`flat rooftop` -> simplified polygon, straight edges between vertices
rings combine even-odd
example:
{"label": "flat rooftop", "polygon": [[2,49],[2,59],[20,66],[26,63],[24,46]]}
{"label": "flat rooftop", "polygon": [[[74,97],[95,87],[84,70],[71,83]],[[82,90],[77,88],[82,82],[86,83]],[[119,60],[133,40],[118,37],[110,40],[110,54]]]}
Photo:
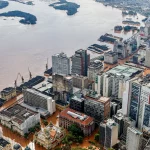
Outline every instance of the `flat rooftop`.
{"label": "flat rooftop", "polygon": [[106,102],[110,101],[110,98],[106,97],[100,97],[97,101],[102,103],[106,103]]}
{"label": "flat rooftop", "polygon": [[12,120],[13,121],[19,124],[22,124],[27,119],[31,116],[33,116],[37,114],[37,113],[28,109],[24,107],[19,104],[16,104],[11,107],[7,108],[0,112],[0,114],[6,116]]}
{"label": "flat rooftop", "polygon": [[71,121],[84,125],[88,125],[92,122],[93,122],[94,119],[91,117],[79,112],[69,108],[67,108],[61,112],[60,115],[61,117],[66,118]]}
{"label": "flat rooftop", "polygon": [[10,144],[10,143],[1,137],[0,138],[0,150],[2,149],[3,150],[3,149],[6,145]]}
{"label": "flat rooftop", "polygon": [[119,65],[106,72],[106,74],[110,74],[108,73],[120,76],[122,75],[126,77],[127,78],[129,78],[137,74],[138,74],[143,71],[143,70],[139,68],[126,65]]}

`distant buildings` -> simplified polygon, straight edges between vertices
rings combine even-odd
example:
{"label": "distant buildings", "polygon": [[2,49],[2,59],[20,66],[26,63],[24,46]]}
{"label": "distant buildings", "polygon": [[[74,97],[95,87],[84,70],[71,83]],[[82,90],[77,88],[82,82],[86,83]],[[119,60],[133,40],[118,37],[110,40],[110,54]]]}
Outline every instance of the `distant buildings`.
{"label": "distant buildings", "polygon": [[12,150],[11,145],[8,141],[1,137],[0,138],[0,150]]}
{"label": "distant buildings", "polygon": [[40,122],[40,114],[32,111],[18,104],[15,105],[11,107],[7,108],[0,112],[0,116],[1,124],[5,126],[6,126],[14,131],[18,132],[21,135],[25,135],[23,134],[28,133],[29,128],[33,127],[34,126],[38,123]]}
{"label": "distant buildings", "polygon": [[48,110],[49,111],[51,115],[56,111],[55,100],[54,101],[51,97],[41,93],[42,92],[37,91],[33,89],[27,89],[23,91],[24,99],[24,103],[32,107],[36,107],[37,109],[41,109],[39,108],[46,110]]}
{"label": "distant buildings", "polygon": [[87,54],[87,50],[83,50],[81,49],[76,51],[75,52],[75,53],[72,57],[72,74],[76,74],[80,75],[87,76],[88,67],[90,63],[90,56],[91,55]]}
{"label": "distant buildings", "polygon": [[51,149],[55,148],[56,146],[60,144],[65,135],[65,130],[63,128],[56,126],[54,126],[51,122],[50,124],[40,131],[36,133],[35,132],[34,138],[34,142],[41,145],[42,146],[46,149],[48,150]]}
{"label": "distant buildings", "polygon": [[150,68],[150,48],[148,48],[146,49],[145,62],[145,66]]}
{"label": "distant buildings", "polygon": [[84,136],[88,136],[91,135],[91,134],[95,127],[94,119],[93,118],[86,115],[82,113],[81,113],[69,108],[68,108],[64,110],[60,113],[59,120],[60,118],[59,122],[59,126],[63,127],[67,129],[70,125],[75,124],[76,124],[80,127],[83,132]]}
{"label": "distant buildings", "polygon": [[95,81],[96,75],[102,71],[103,71],[103,64],[100,60],[96,60],[92,62],[91,62],[89,66],[88,67],[88,79],[92,81]]}
{"label": "distant buildings", "polygon": [[142,139],[143,135],[142,132],[141,132],[136,129],[132,127],[128,127],[127,132],[126,146],[127,150],[143,150],[141,149],[142,143]]}
{"label": "distant buildings", "polygon": [[110,99],[106,97],[100,97],[100,98],[96,100],[90,99],[86,99],[84,102],[84,112],[85,114],[90,116],[94,118],[95,120],[95,122],[99,123],[103,121],[109,117],[110,109]]}
{"label": "distant buildings", "polygon": [[56,54],[52,56],[52,70],[53,74],[58,74],[69,75],[70,73],[70,59],[71,58],[67,57],[67,55],[62,52],[63,53]]}
{"label": "distant buildings", "polygon": [[16,95],[16,89],[12,87],[10,87],[3,89],[1,92],[1,98],[7,101],[8,100],[15,97]]}
{"label": "distant buildings", "polygon": [[106,123],[101,123],[100,126],[100,144],[104,146],[106,148],[112,148],[116,143],[117,145],[118,139],[118,126],[116,122],[115,124],[115,121],[111,119],[108,119]]}
{"label": "distant buildings", "polygon": [[72,78],[73,80],[73,86],[77,88],[84,89],[84,88],[88,88],[89,82],[88,77],[84,76],[75,75],[71,77],[74,77]]}
{"label": "distant buildings", "polygon": [[104,54],[104,62],[110,64],[114,64],[118,62],[118,54],[115,52],[110,51],[105,53]]}

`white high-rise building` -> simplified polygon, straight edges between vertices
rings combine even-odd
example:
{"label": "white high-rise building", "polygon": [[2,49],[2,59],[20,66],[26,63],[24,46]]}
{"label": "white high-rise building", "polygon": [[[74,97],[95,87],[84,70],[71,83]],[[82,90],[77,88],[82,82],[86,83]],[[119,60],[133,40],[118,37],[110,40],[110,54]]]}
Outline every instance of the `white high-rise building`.
{"label": "white high-rise building", "polygon": [[145,36],[149,36],[150,34],[150,16],[145,23],[145,31],[144,29],[145,33]]}
{"label": "white high-rise building", "polygon": [[110,119],[108,119],[106,124],[106,128],[105,143],[105,148],[112,148],[112,145],[113,147],[116,143],[117,145],[118,139],[118,126],[117,122],[116,124],[114,120]]}
{"label": "white high-rise building", "polygon": [[67,57],[67,55],[62,52],[63,53],[56,54],[52,56],[52,70],[53,74],[61,74],[66,75],[70,74],[70,59],[71,58]]}
{"label": "white high-rise building", "polygon": [[121,99],[123,98],[123,92],[125,91],[126,87],[126,82],[133,78],[142,74],[142,69],[126,65],[118,65],[110,70],[102,74],[103,75],[99,74],[98,76],[100,80],[97,81],[102,85],[97,86],[97,84],[95,84],[95,88],[99,89],[98,90],[98,92],[101,91],[101,93],[100,94],[106,97],[114,96],[115,97]]}
{"label": "white high-rise building", "polygon": [[139,131],[133,127],[128,127],[127,132],[126,146],[127,150],[141,150],[142,143],[142,139],[143,135],[142,132]]}

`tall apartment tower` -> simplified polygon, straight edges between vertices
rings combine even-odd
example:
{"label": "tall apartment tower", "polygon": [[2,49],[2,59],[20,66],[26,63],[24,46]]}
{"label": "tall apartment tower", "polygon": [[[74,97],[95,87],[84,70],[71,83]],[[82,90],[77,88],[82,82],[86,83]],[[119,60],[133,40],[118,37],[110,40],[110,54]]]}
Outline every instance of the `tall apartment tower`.
{"label": "tall apartment tower", "polygon": [[80,75],[87,76],[87,73],[88,67],[90,63],[90,56],[91,55],[87,54],[87,50],[84,50],[80,49],[80,50],[75,51],[75,53],[72,57],[72,74],[76,74]]}
{"label": "tall apartment tower", "polygon": [[147,48],[146,52],[145,61],[145,65],[146,67],[150,67],[150,48]]}
{"label": "tall apartment tower", "polygon": [[61,74],[66,75],[70,74],[70,59],[71,58],[67,57],[67,55],[62,52],[63,53],[56,54],[52,56],[52,70],[53,74]]}
{"label": "tall apartment tower", "polygon": [[150,34],[150,19],[149,17],[145,23],[145,27],[144,32],[145,30],[145,36],[149,36]]}
{"label": "tall apartment tower", "polygon": [[117,145],[118,137],[118,126],[116,122],[115,124],[115,121],[111,119],[108,119],[106,125],[106,131],[105,144],[105,148],[112,148],[112,145],[113,147],[116,143]]}
{"label": "tall apartment tower", "polygon": [[128,127],[127,133],[126,146],[127,150],[141,150],[142,144],[142,139],[143,135],[142,132],[138,131],[136,128],[132,127]]}

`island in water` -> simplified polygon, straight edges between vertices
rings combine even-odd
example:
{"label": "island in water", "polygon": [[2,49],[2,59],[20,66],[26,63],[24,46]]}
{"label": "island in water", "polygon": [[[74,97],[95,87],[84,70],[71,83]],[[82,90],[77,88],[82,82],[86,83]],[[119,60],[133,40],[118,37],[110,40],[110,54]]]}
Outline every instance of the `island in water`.
{"label": "island in water", "polygon": [[0,9],[2,9],[8,6],[10,4],[6,1],[0,1]]}
{"label": "island in water", "polygon": [[21,19],[19,22],[23,24],[32,24],[32,25],[36,24],[37,19],[36,16],[32,15],[32,14],[20,11],[8,11],[10,12],[2,13],[0,14],[0,18],[1,16],[6,17],[20,17],[25,19]]}
{"label": "island in water", "polygon": [[55,9],[60,10],[66,10],[67,11],[67,15],[73,15],[77,13],[77,9],[81,6],[75,3],[69,2],[68,2],[65,0],[58,0],[60,1],[55,3],[48,5],[51,6]]}
{"label": "island in water", "polygon": [[25,2],[24,0],[24,2],[20,0],[9,0],[12,1],[17,2],[23,4],[30,5],[34,5],[32,1],[29,1]]}

